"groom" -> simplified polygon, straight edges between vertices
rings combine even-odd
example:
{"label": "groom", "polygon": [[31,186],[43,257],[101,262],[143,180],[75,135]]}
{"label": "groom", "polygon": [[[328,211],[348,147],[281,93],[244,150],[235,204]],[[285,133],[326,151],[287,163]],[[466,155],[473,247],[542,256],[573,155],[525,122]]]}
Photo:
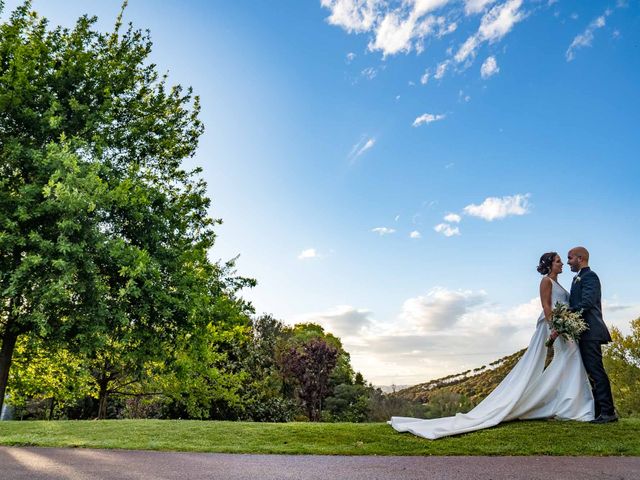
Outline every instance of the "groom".
{"label": "groom", "polygon": [[609,379],[603,365],[602,358],[601,345],[611,341],[611,337],[602,317],[601,296],[601,286],[598,276],[588,267],[589,253],[584,247],[575,247],[568,252],[568,263],[572,271],[577,273],[573,280],[570,293],[570,308],[574,311],[582,310],[582,316],[589,328],[580,336],[579,345],[581,356],[592,386],[595,408],[595,418],[592,423],[602,424],[617,421],[618,417],[615,412]]}

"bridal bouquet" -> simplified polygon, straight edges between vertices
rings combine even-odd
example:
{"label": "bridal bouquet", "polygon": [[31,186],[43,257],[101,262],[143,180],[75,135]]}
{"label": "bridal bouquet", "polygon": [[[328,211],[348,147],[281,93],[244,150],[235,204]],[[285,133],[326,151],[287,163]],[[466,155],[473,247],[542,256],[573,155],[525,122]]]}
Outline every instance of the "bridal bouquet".
{"label": "bridal bouquet", "polygon": [[[581,316],[581,311],[573,312],[570,310],[568,305],[557,302],[556,303],[552,311],[550,325],[551,329],[556,331],[559,337],[562,337],[566,340],[572,340],[577,341],[581,333],[587,330],[588,326]],[[545,343],[547,347],[551,346],[554,340],[550,337]]]}

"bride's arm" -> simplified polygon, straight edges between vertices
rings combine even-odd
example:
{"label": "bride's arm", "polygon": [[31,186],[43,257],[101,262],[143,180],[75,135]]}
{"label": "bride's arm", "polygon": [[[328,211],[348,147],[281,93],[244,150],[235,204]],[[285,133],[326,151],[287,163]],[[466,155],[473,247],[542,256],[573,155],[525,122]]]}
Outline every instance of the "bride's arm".
{"label": "bride's arm", "polygon": [[551,319],[552,309],[552,283],[551,279],[547,277],[543,277],[540,284],[540,298],[545,318],[548,323]]}
{"label": "bride's arm", "polygon": [[[552,315],[552,281],[547,277],[543,277],[540,284],[540,297],[543,309],[545,320],[550,323]],[[550,337],[553,342],[558,335],[556,331],[552,329]]]}

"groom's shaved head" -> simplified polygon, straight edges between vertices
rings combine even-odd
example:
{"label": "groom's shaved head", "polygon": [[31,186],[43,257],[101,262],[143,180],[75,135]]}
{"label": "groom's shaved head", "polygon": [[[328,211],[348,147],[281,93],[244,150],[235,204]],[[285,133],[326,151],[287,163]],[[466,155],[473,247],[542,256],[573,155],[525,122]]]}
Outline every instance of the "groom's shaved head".
{"label": "groom's shaved head", "polygon": [[587,264],[589,260],[589,253],[587,249],[583,247],[579,246],[571,249],[569,253],[582,258]]}

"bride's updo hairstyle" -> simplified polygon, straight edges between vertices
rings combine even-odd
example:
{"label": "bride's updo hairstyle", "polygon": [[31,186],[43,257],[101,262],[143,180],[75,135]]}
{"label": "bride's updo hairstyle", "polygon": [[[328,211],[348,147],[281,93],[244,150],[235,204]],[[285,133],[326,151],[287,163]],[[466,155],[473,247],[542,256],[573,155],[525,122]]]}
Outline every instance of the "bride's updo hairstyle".
{"label": "bride's updo hairstyle", "polygon": [[553,261],[558,254],[555,252],[548,252],[543,254],[540,258],[539,265],[537,266],[537,270],[540,274],[545,275],[549,274],[551,272],[551,268]]}

